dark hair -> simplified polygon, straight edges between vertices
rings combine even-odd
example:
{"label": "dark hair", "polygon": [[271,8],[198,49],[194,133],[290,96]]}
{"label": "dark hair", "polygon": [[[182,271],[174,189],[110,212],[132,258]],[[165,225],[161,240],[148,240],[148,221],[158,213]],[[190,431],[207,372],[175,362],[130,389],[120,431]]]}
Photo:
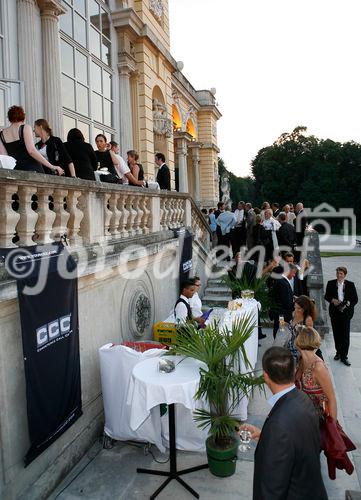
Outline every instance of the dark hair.
{"label": "dark hair", "polygon": [[194,279],[187,279],[181,283],[180,289],[181,293],[183,290],[191,287],[194,286]]}
{"label": "dark hair", "polygon": [[69,130],[67,136],[67,141],[70,142],[80,141],[85,142],[85,139],[83,133],[77,128],[73,128]]}
{"label": "dark hair", "polygon": [[136,162],[139,158],[139,156],[137,152],[138,151],[133,150],[129,150],[128,152],[127,150],[127,155],[128,155],[134,158]]}
{"label": "dark hair", "polygon": [[219,209],[226,204],[223,202],[218,202],[217,205],[218,210]]}
{"label": "dark hair", "polygon": [[106,143],[107,141],[107,139],[105,135],[101,133],[99,134],[95,137],[95,141],[100,137],[102,137],[105,141]]}
{"label": "dark hair", "polygon": [[256,215],[260,214],[261,211],[259,207],[255,207],[254,210],[254,212]]}
{"label": "dark hair", "polygon": [[347,274],[347,268],[343,266],[340,266],[336,268],[336,271],[340,271],[344,273],[346,276]]}
{"label": "dark hair", "polygon": [[14,105],[9,108],[8,111],[7,115],[9,122],[14,123],[21,122],[25,120],[25,113],[24,109],[20,106]]}
{"label": "dark hair", "polygon": [[52,130],[47,120],[42,118],[43,119],[39,119],[35,120],[34,125],[42,128],[50,135],[52,135]]}
{"label": "dark hair", "polygon": [[119,144],[115,141],[110,141],[109,144],[114,147],[117,147],[118,145]]}
{"label": "dark hair", "polygon": [[155,156],[158,160],[161,160],[164,164],[165,162],[165,157],[163,153],[156,153]]}
{"label": "dark hair", "polygon": [[202,208],[201,211],[203,214],[207,215],[208,213],[207,209],[206,208]]}
{"label": "dark hair", "polygon": [[262,369],[267,373],[271,380],[273,382],[277,384],[285,384],[293,382],[295,377],[295,365],[293,357],[290,350],[282,347],[275,346],[267,349],[262,358]]}
{"label": "dark hair", "polygon": [[294,257],[294,254],[292,252],[288,251],[286,252],[285,252],[283,257],[285,258],[288,257]]}
{"label": "dark hair", "polygon": [[298,304],[303,310],[303,318],[305,321],[308,316],[310,316],[314,322],[315,319],[317,314],[315,305],[313,301],[308,297],[304,295],[302,295],[295,299],[295,304]]}
{"label": "dark hair", "polygon": [[211,207],[208,211],[209,214],[212,214],[214,211],[213,207],[212,209]]}
{"label": "dark hair", "polygon": [[280,212],[280,214],[278,216],[279,220],[284,221],[286,221],[287,217],[285,212]]}
{"label": "dark hair", "polygon": [[273,206],[277,208],[279,208],[279,203],[275,202],[273,202],[272,205]]}

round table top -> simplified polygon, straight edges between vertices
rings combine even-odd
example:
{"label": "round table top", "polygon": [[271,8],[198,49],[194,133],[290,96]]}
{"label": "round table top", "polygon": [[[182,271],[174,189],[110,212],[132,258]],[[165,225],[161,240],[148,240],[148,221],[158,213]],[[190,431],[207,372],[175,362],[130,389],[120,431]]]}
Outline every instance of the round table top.
{"label": "round table top", "polygon": [[133,370],[133,376],[137,381],[145,384],[148,386],[159,386],[163,387],[174,386],[198,382],[200,378],[199,370],[201,366],[206,367],[203,363],[192,358],[185,358],[181,356],[164,356],[163,358],[172,360],[176,366],[174,371],[169,373],[163,373],[158,371],[159,358],[153,358],[142,361],[135,366]]}

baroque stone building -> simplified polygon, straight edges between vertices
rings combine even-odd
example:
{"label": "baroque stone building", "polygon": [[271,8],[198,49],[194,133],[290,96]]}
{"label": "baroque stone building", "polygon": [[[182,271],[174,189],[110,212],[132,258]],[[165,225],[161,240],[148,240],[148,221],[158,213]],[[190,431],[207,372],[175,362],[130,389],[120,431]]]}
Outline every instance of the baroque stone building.
{"label": "baroque stone building", "polygon": [[6,125],[6,109],[13,104],[21,104],[26,108],[28,124],[40,117],[48,118],[55,134],[65,138],[68,130],[75,126],[81,129],[86,139],[92,143],[96,134],[102,132],[120,143],[122,154],[133,148],[138,151],[147,176],[155,177],[154,152],[164,152],[172,173],[172,187],[182,192],[189,192],[199,205],[209,207],[218,202],[217,121],[221,116],[215,101],[215,90],[195,90],[182,73],[183,64],[175,61],[170,52],[168,0],[1,0],[0,7],[0,126]]}

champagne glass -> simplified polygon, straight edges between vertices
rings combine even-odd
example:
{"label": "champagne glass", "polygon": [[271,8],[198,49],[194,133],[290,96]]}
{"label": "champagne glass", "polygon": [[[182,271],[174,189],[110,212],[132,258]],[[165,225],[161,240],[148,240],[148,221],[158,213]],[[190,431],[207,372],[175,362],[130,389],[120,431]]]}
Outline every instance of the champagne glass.
{"label": "champagne glass", "polygon": [[251,440],[251,433],[250,431],[246,429],[242,429],[239,434],[240,436],[240,440],[239,451],[243,453],[244,453],[251,449],[250,448],[249,444]]}
{"label": "champagne glass", "polygon": [[285,330],[285,322],[284,317],[282,314],[280,317],[279,315],[279,320],[280,330],[283,331]]}

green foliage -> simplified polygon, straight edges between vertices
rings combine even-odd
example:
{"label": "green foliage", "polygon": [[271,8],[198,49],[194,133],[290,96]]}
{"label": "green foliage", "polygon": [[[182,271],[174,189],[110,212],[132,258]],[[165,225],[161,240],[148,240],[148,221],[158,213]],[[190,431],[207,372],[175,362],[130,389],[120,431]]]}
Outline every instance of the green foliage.
{"label": "green foliage", "polygon": [[[200,382],[198,391],[195,395],[196,399],[204,399],[208,402],[210,410],[200,409],[195,411],[195,418],[200,428],[210,428],[209,434],[214,438],[216,444],[221,447],[227,445],[230,439],[234,434],[234,429],[238,422],[233,413],[242,398],[251,394],[254,388],[263,386],[263,377],[255,375],[248,361],[244,345],[247,339],[251,336],[254,326],[249,316],[234,322],[231,330],[225,328],[221,330],[217,321],[200,331],[192,323],[184,324],[181,335],[177,335],[177,342],[170,350],[170,354],[176,354],[194,358],[204,363],[206,367],[200,369]],[[241,359],[243,359],[246,367],[251,370],[247,373],[240,373]]]}

